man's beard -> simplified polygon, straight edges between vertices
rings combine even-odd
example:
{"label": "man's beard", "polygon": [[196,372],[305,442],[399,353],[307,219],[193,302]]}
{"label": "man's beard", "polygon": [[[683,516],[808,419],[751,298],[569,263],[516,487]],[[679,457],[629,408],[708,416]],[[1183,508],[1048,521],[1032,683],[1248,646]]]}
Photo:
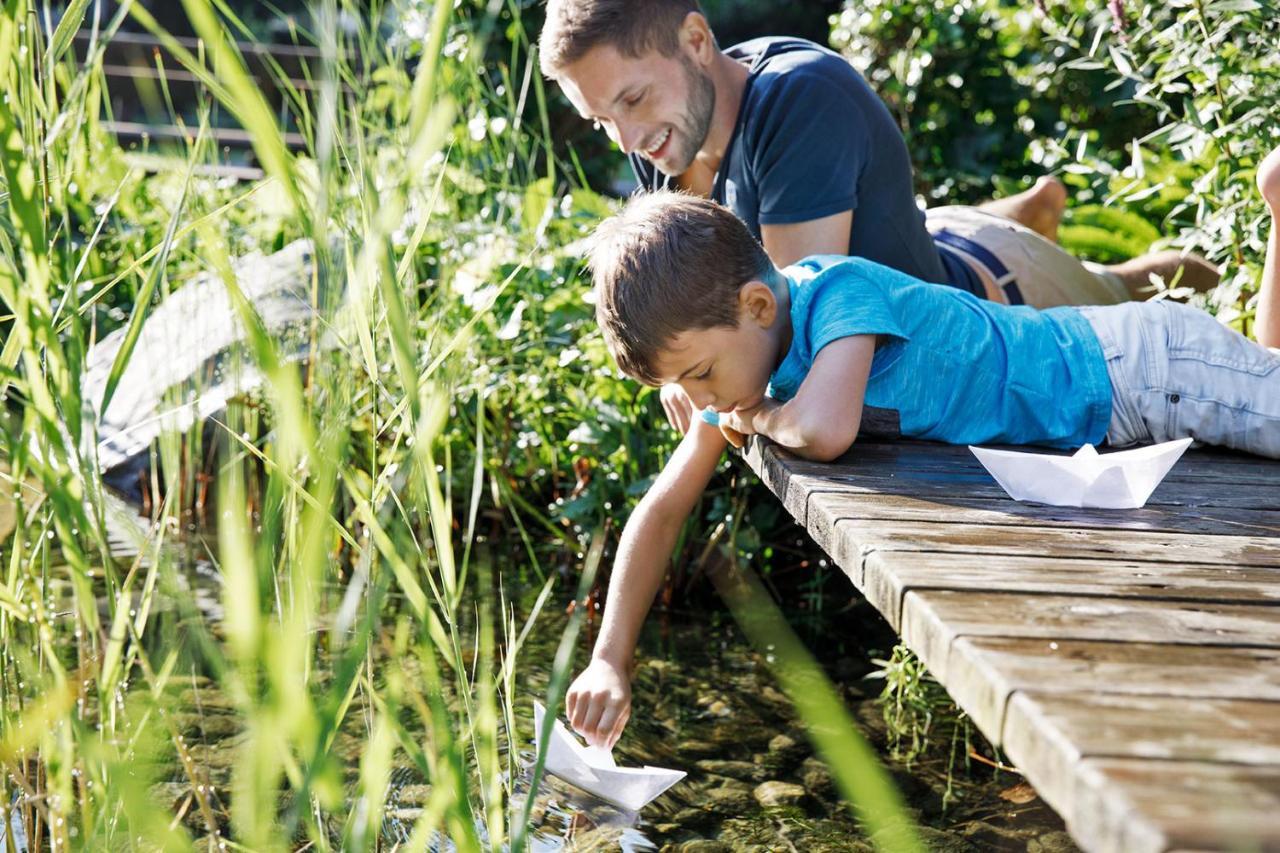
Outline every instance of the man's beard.
{"label": "man's beard", "polygon": [[676,128],[676,141],[682,144],[677,156],[669,156],[664,160],[673,165],[669,168],[658,167],[672,178],[682,174],[691,166],[706,140],[714,113],[716,95],[715,86],[709,74],[702,71],[687,57],[681,56],[681,63],[684,69],[689,90],[688,105]]}

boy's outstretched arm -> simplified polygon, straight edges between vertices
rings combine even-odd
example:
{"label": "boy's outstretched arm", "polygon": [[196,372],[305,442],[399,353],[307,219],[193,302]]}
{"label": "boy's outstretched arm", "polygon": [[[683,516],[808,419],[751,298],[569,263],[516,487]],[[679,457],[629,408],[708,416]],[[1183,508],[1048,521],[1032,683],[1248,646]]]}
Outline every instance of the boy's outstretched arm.
{"label": "boy's outstretched arm", "polygon": [[1254,327],[1256,340],[1268,347],[1280,347],[1280,148],[1276,148],[1267,156],[1259,167],[1257,175],[1258,188],[1269,208],[1272,220]]}
{"label": "boy's outstretched arm", "polygon": [[565,706],[570,724],[592,744],[613,747],[630,716],[630,668],[641,627],[667,569],[679,531],[713,475],[727,444],[718,428],[697,419],[625,525],[612,571],[601,626],[589,665],[571,684]]}
{"label": "boy's outstretched arm", "polygon": [[818,461],[831,461],[845,452],[857,437],[876,340],[875,335],[855,335],[833,341],[822,348],[793,399],[785,403],[779,403],[769,398],[751,410],[734,412],[721,416],[721,423],[746,434],[759,433],[802,457]]}

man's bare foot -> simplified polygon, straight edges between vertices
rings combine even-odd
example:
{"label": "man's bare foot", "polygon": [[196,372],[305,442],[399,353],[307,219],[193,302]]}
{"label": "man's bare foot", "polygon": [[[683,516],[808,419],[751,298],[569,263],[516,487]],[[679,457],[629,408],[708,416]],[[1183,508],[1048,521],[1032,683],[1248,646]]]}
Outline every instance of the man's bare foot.
{"label": "man's bare foot", "polygon": [[1058,228],[1066,205],[1067,191],[1062,181],[1053,176],[1041,176],[1032,188],[1006,198],[986,202],[981,209],[1014,221],[1035,231],[1052,242],[1057,242]]}
{"label": "man's bare foot", "polygon": [[1221,278],[1218,269],[1201,256],[1195,253],[1170,249],[1146,254],[1120,264],[1109,266],[1109,271],[1121,277],[1133,300],[1143,301],[1149,298],[1153,292],[1150,276],[1154,274],[1160,276],[1166,284],[1192,288],[1197,292],[1206,292],[1214,288]]}
{"label": "man's bare foot", "polygon": [[1275,215],[1280,216],[1280,147],[1276,147],[1264,158],[1257,171],[1257,186],[1264,200],[1272,210]]}

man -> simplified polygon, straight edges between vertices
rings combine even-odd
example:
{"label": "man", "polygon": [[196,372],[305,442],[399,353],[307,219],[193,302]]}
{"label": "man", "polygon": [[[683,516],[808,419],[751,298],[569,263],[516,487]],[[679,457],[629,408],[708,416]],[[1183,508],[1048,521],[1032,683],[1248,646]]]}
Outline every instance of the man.
{"label": "man", "polygon": [[[1037,306],[1115,303],[1132,297],[1148,285],[1151,272],[1206,290],[1217,282],[1217,272],[1202,259],[1173,251],[1154,253],[1114,267],[1081,264],[1052,242],[1066,196],[1060,183],[1045,179],[1029,192],[977,208],[945,207],[924,214],[916,207],[907,150],[893,119],[864,79],[837,54],[799,38],[760,38],[721,51],[696,0],[549,0],[540,43],[542,73],[557,81],[577,111],[603,128],[627,156],[643,188],[673,187],[715,199],[735,211],[781,268],[814,254],[849,254],[870,258],[926,281],[950,284],[996,301]],[[672,423],[687,432],[693,406],[675,388],[663,390],[663,404]]]}

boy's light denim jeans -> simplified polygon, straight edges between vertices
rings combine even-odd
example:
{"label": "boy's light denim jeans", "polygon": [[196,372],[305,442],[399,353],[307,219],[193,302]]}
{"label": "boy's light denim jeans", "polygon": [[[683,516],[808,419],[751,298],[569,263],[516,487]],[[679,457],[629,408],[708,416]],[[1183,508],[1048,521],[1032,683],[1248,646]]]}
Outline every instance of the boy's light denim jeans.
{"label": "boy's light denim jeans", "polygon": [[1078,308],[1089,322],[1101,343],[1113,392],[1112,414],[1106,438],[1109,445],[1118,447],[1190,437],[1207,444],[1224,446],[1280,459],[1280,356],[1226,327],[1201,310],[1165,301]]}

